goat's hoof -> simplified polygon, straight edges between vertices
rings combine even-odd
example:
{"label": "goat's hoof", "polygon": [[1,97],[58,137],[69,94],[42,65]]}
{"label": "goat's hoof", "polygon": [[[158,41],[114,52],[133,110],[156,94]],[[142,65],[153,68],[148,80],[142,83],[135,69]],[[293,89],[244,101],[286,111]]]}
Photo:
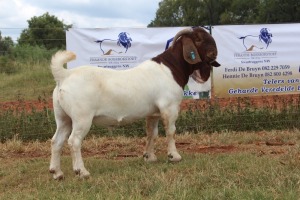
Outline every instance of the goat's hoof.
{"label": "goat's hoof", "polygon": [[178,162],[182,160],[182,157],[177,153],[169,153],[168,156],[168,160],[171,162]]}
{"label": "goat's hoof", "polygon": [[144,153],[143,157],[144,159],[144,161],[149,162],[153,162],[157,161],[157,156],[156,158],[155,154],[152,154]]}
{"label": "goat's hoof", "polygon": [[76,169],[75,171],[74,169],[75,174],[79,176],[80,178],[85,179],[89,178],[90,174],[87,170]]}
{"label": "goat's hoof", "polygon": [[63,178],[65,178],[63,174],[62,175],[54,176],[53,177],[54,179],[60,181],[65,179]]}
{"label": "goat's hoof", "polygon": [[75,171],[74,169],[74,172],[76,175],[80,175],[80,169],[76,169]]}
{"label": "goat's hoof", "polygon": [[55,171],[57,170],[51,169],[49,171],[52,175],[53,173],[53,178],[56,180],[63,180],[64,178],[64,176],[62,171],[57,171],[59,172]]}
{"label": "goat's hoof", "polygon": [[149,157],[150,156],[146,153],[144,153],[143,156],[144,159],[148,159]]}

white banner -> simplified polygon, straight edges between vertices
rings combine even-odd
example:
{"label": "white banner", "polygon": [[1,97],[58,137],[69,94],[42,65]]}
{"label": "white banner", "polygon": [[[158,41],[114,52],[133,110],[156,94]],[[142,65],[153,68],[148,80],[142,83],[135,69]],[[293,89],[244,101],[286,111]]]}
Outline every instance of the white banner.
{"label": "white banner", "polygon": [[300,89],[300,61],[299,57],[300,49],[300,24],[263,24],[259,25],[248,25],[214,26],[212,34],[216,41],[218,49],[218,61],[222,66],[214,69],[214,74],[213,79],[215,96],[220,97],[230,97],[268,95],[291,94],[299,93]]}
{"label": "white banner", "polygon": [[[67,50],[75,52],[77,56],[77,60],[68,63],[68,68],[72,68],[84,65],[92,65],[90,66],[109,68],[119,70],[125,70],[136,66],[142,62],[155,56],[163,52],[171,44],[172,40],[176,33],[186,27],[174,27],[170,28],[126,28],[82,29],[70,29],[66,33]],[[191,77],[188,84],[185,88],[183,95],[188,98],[199,98],[199,92],[206,91],[210,91],[211,85],[210,78],[206,84],[197,84]]]}

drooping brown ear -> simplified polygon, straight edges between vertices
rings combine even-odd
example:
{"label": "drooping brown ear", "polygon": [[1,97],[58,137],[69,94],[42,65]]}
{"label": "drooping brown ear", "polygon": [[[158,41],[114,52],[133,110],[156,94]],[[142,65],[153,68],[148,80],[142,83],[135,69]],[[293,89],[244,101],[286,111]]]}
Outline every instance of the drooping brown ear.
{"label": "drooping brown ear", "polygon": [[208,63],[204,62],[201,63],[199,68],[201,77],[203,81],[207,81],[210,76],[211,71],[211,67]]}
{"label": "drooping brown ear", "polygon": [[202,61],[198,53],[197,49],[194,44],[193,42],[190,38],[183,36],[182,40],[183,48],[183,55],[185,60],[190,64],[194,64],[198,63]]}

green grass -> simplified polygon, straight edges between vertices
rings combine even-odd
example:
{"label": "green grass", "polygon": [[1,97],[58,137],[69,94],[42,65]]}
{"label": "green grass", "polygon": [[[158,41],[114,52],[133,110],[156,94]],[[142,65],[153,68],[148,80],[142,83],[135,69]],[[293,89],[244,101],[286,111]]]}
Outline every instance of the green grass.
{"label": "green grass", "polygon": [[19,98],[26,100],[35,100],[39,96],[44,96],[51,97],[52,92],[55,86],[55,83],[51,74],[48,62],[44,62],[42,63],[36,63],[31,65],[27,63],[23,65],[18,66],[19,69],[17,73],[11,74],[0,73],[0,80],[1,102],[10,101],[15,101]]}
{"label": "green grass", "polygon": [[[269,199],[296,200],[300,198],[300,188],[299,129],[289,132],[285,131],[253,133],[216,133],[211,135],[203,134],[189,134],[177,136],[177,142],[190,143],[190,147],[213,146],[232,145],[240,149],[230,153],[213,153],[200,154],[190,151],[186,148],[179,148],[184,160],[176,164],[167,162],[165,138],[158,138],[156,147],[158,158],[157,163],[145,163],[141,157],[144,143],[141,138],[115,137],[96,137],[85,140],[83,144],[83,156],[86,168],[90,171],[91,175],[89,179],[83,180],[76,176],[72,170],[72,164],[69,150],[65,147],[62,159],[62,169],[65,175],[65,179],[61,181],[52,180],[52,175],[48,172],[50,153],[50,141],[25,143],[19,140],[13,140],[0,144],[0,199],[8,200],[13,199],[134,199],[209,199],[213,200],[226,199],[236,200],[245,199]],[[262,142],[275,138],[284,141],[295,141],[295,145],[272,146],[262,145]],[[117,159],[116,155],[127,152],[137,152],[140,157]],[[283,150],[281,154],[273,154],[274,149]],[[93,154],[88,156],[86,152],[97,151]],[[251,149],[246,145],[252,144]],[[265,153],[261,154],[261,147]],[[34,154],[38,157],[30,157]]]}
{"label": "green grass", "polygon": [[185,154],[182,162],[175,164],[165,162],[164,158],[160,157],[158,163],[150,164],[144,163],[141,158],[128,158],[122,161],[108,160],[100,160],[92,157],[85,159],[86,165],[92,174],[92,178],[85,180],[81,180],[76,177],[70,169],[71,161],[69,157],[64,157],[62,163],[66,172],[66,179],[60,182],[52,180],[51,176],[47,173],[48,159],[23,159],[10,161],[9,164],[5,163],[0,168],[0,186],[1,190],[0,199],[113,199],[230,199],[234,199],[238,200],[243,199],[284,199],[288,200],[300,198],[300,167],[299,162],[289,165],[284,165],[280,164],[279,159],[271,157],[258,157],[249,153],[232,154],[206,155],[202,154],[194,155],[189,155]]}

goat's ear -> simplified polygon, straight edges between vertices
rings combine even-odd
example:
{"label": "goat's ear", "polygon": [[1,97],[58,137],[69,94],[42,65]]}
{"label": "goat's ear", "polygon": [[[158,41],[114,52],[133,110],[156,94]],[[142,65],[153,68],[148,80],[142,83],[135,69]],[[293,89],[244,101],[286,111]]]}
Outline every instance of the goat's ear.
{"label": "goat's ear", "polygon": [[194,44],[192,40],[190,38],[186,37],[183,36],[182,40],[183,50],[183,54],[185,61],[186,61],[190,64],[194,64],[198,63],[202,61],[198,53],[197,49]]}

